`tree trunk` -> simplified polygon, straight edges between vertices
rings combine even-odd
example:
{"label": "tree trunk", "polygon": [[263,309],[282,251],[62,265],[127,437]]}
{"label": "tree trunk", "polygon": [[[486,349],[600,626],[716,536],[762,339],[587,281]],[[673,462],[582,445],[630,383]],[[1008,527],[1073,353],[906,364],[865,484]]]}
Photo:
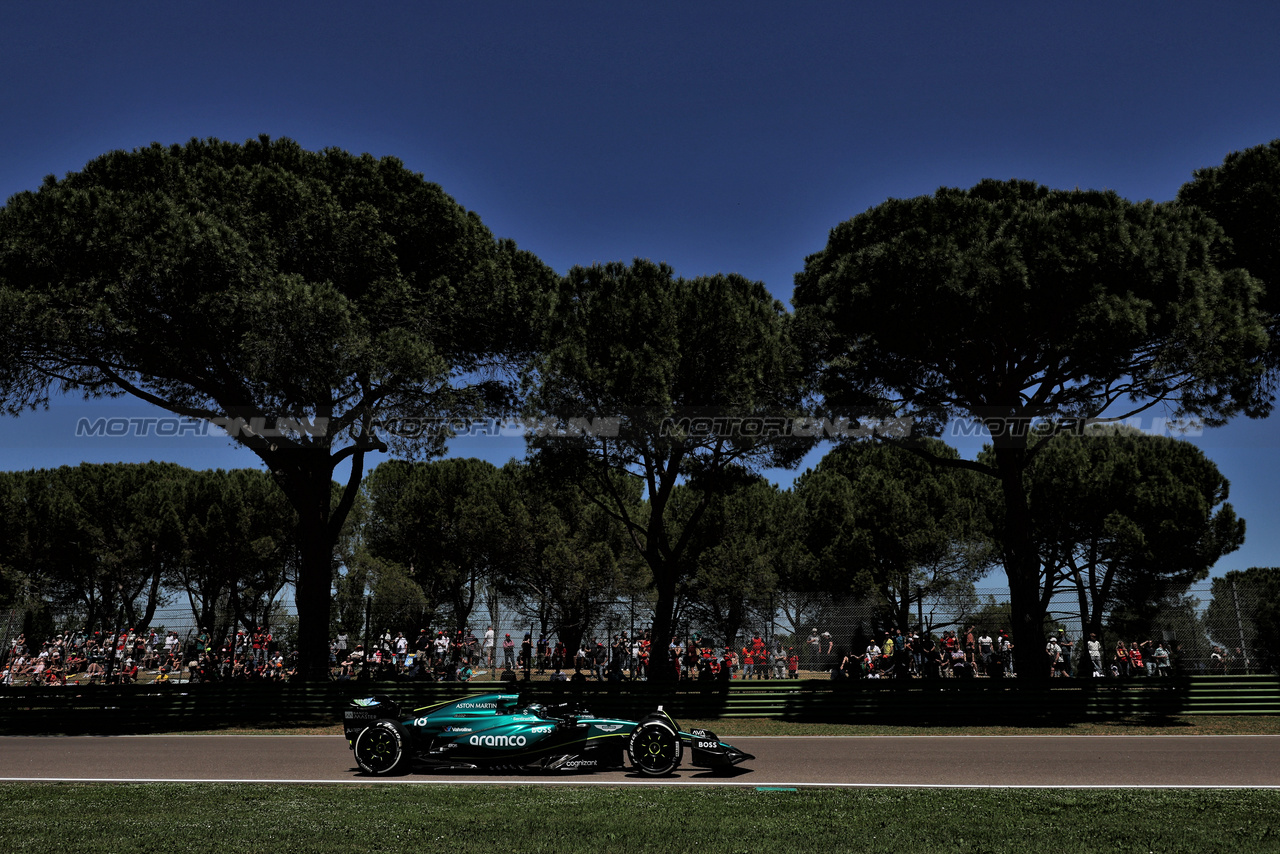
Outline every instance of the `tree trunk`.
{"label": "tree trunk", "polygon": [[648,673],[649,682],[672,683],[677,682],[675,665],[669,654],[669,646],[675,634],[673,620],[676,582],[675,573],[664,567],[662,572],[655,571],[654,576],[657,595],[654,612],[654,621],[651,635],[650,658]]}
{"label": "tree trunk", "polygon": [[323,681],[328,679],[329,649],[329,631],[333,561],[336,532],[331,524],[332,488],[332,464],[328,454],[294,450],[289,452],[289,459],[272,461],[285,464],[272,467],[278,482],[298,515],[298,542],[300,557],[295,589],[298,618],[298,675],[309,681]]}
{"label": "tree trunk", "polygon": [[1003,560],[1010,591],[1015,671],[1020,680],[1042,681],[1049,678],[1049,669],[1044,653],[1043,625],[1046,612],[1040,596],[1040,564],[1032,535],[1030,512],[1022,478],[1026,465],[1026,447],[1010,446],[1006,440],[996,442],[995,454],[1005,505],[1005,527],[1003,539]]}

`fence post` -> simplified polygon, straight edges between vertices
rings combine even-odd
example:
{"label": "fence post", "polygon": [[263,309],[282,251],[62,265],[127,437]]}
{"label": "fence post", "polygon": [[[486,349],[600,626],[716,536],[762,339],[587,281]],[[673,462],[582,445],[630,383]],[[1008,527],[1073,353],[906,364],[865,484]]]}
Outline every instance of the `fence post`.
{"label": "fence post", "polygon": [[368,678],[368,663],[372,651],[371,638],[371,631],[372,621],[371,616],[372,604],[372,600],[371,596],[366,596],[366,602],[364,626],[364,653],[361,660],[361,669],[360,678],[362,681]]}
{"label": "fence post", "polygon": [[1243,626],[1238,598],[1238,593],[1235,579],[1233,578],[1231,582],[1233,601],[1236,617],[1241,651],[1244,658],[1244,666],[1246,674],[1251,674],[1251,668],[1249,657],[1248,649],[1245,643],[1245,638],[1243,630]]}

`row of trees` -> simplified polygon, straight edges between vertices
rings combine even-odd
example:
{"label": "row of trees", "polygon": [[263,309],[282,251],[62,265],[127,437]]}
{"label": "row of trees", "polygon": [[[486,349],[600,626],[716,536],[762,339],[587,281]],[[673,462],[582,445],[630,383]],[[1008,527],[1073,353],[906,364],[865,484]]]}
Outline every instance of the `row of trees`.
{"label": "row of trees", "polygon": [[[998,561],[1002,522],[992,484],[963,468],[941,468],[892,445],[857,443],[835,448],[788,491],[746,475],[705,502],[694,487],[678,483],[671,492],[666,529],[683,542],[675,615],[727,640],[774,618],[775,592],[850,595],[869,605],[874,625],[907,627],[924,601],[972,601],[974,583]],[[476,459],[382,463],[366,477],[334,556],[335,623],[358,636],[369,618],[380,628],[409,632],[424,625],[497,622],[476,610],[501,596],[534,625],[576,648],[616,596],[635,601],[652,585],[651,571],[618,519],[534,458],[500,467]],[[297,576],[296,516],[265,473],[253,470],[194,472],[168,463],[143,465],[94,465],[0,475],[3,548],[23,569],[20,586],[90,630],[149,623],[164,594],[185,596],[199,625],[225,631],[228,619],[251,628],[265,623],[275,597]],[[1124,629],[1151,635],[1153,616],[1243,540],[1244,524],[1225,501],[1227,484],[1210,461],[1187,442],[1107,428],[1060,439],[1038,456],[1027,478],[1036,538],[1042,545],[1040,589],[1044,606],[1064,591],[1077,594],[1084,629],[1102,635],[1104,616],[1122,614]],[[629,520],[645,520],[653,511],[636,483],[620,478],[615,487]],[[937,441],[926,443],[934,455],[956,455]]]}
{"label": "row of trees", "polygon": [[297,575],[300,554],[296,514],[267,473],[257,470],[193,471],[171,463],[89,465],[0,474],[0,548],[5,556],[0,602],[39,601],[55,613],[79,617],[74,622],[90,632],[149,626],[168,595],[185,595],[197,624],[223,636],[231,623],[252,627],[268,624],[273,605]]}
{"label": "row of trees", "polygon": [[[391,449],[408,458],[438,454],[449,430],[396,430],[388,424],[524,412],[565,424],[531,443],[548,482],[576,484],[580,497],[616,523],[651,575],[657,637],[669,633],[679,588],[694,570],[689,548],[704,519],[764,467],[794,465],[819,435],[797,416],[821,414],[827,426],[852,418],[911,418],[913,430],[873,438],[916,453],[931,469],[969,471],[998,487],[995,542],[1011,591],[1014,636],[1029,674],[1044,614],[1044,577],[1058,573],[1093,579],[1087,554],[1048,547],[1027,476],[1044,452],[1098,417],[1124,417],[1158,405],[1217,424],[1239,413],[1264,416],[1273,404],[1280,286],[1275,284],[1274,232],[1280,217],[1280,144],[1252,149],[1196,176],[1174,203],[1132,203],[1110,192],[1052,190],[1025,181],[991,182],[877,206],[836,227],[796,279],[793,315],[758,284],[730,274],[683,280],[663,265],[642,261],[575,268],[563,277],[485,229],[478,218],[394,159],[304,150],[291,141],[263,138],[240,145],[213,140],[106,154],[80,171],[11,198],[0,214],[0,367],[7,411],[17,414],[60,393],[130,394],[181,415],[215,420],[260,458],[297,515],[299,638],[304,671],[318,677],[325,667],[334,551],[358,496],[366,453]],[[993,437],[989,454],[967,461],[920,439],[956,417],[974,417]],[[333,468],[347,459],[351,476],[334,495]],[[735,562],[730,531],[720,559]]]}

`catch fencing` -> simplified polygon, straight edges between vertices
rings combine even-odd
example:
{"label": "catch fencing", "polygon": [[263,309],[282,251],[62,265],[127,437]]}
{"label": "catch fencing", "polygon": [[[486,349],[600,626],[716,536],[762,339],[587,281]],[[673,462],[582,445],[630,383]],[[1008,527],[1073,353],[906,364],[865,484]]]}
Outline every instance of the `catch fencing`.
{"label": "catch fencing", "polygon": [[[981,588],[943,594],[909,594],[893,605],[876,598],[835,597],[827,594],[780,592],[758,597],[731,621],[724,611],[700,607],[690,599],[678,603],[674,628],[680,644],[719,651],[726,647],[740,649],[758,635],[769,649],[799,656],[801,673],[810,676],[829,671],[846,653],[861,654],[872,640],[882,641],[887,630],[900,628],[938,635],[951,630],[962,636],[971,625],[979,636],[1008,628],[1008,592],[1000,588]],[[1152,641],[1145,651],[1162,644],[1173,653],[1177,672],[1184,675],[1246,675],[1272,672],[1271,639],[1261,635],[1255,624],[1262,603],[1256,590],[1217,579],[1154,598],[1137,614],[1104,613],[1102,644],[1109,657],[1117,642]],[[510,635],[517,664],[526,635],[533,646],[544,637],[549,651],[560,638],[554,609],[525,601],[515,601],[494,594],[479,597],[476,607],[462,619],[446,613],[412,623],[378,624],[372,614],[395,612],[395,608],[365,608],[366,619],[347,631],[334,630],[346,637],[348,654],[359,644],[370,650],[394,645],[403,634],[411,649],[421,636],[475,637],[471,655],[477,677],[496,678],[504,663],[503,643]],[[652,599],[641,596],[601,599],[585,610],[591,616],[577,627],[583,648],[607,647],[621,635],[636,639],[653,624]],[[224,617],[212,627],[199,625],[190,609],[169,607],[156,611],[149,626],[120,626],[164,637],[171,630],[179,635],[185,664],[199,653],[198,639],[204,631],[216,642],[248,629]],[[1084,653],[1082,617],[1075,596],[1060,595],[1051,600],[1045,631],[1074,641],[1077,655]],[[290,599],[278,602],[268,621],[279,649],[291,651],[297,619]],[[0,613],[0,651],[11,651],[31,616],[18,609]],[[35,653],[58,635],[68,639],[85,628],[74,615],[55,615],[50,638],[25,638],[28,651]],[[485,648],[485,629],[493,626],[494,646]],[[575,649],[569,649],[565,664],[572,669]],[[551,662],[534,660],[534,669],[546,669]]]}

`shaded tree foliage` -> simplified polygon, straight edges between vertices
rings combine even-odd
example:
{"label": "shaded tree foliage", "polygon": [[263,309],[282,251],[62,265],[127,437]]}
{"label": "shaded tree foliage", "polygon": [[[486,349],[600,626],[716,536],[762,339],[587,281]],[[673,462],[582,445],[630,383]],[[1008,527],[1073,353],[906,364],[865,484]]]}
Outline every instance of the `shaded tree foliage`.
{"label": "shaded tree foliage", "polygon": [[939,464],[967,467],[994,478],[1000,487],[1006,523],[1000,548],[1011,595],[1019,670],[1039,674],[1040,565],[1023,475],[1037,452],[1028,441],[1037,423],[1053,432],[1076,429],[1098,417],[1126,417],[1159,404],[1218,424],[1242,409],[1261,415],[1270,407],[1259,391],[1262,371],[1258,358],[1267,345],[1259,282],[1242,271],[1221,272],[1222,231],[1206,214],[1186,204],[1131,203],[1110,192],[1053,190],[1025,181],[984,181],[969,190],[943,188],[931,196],[885,202],[835,227],[824,250],[809,257],[796,279],[795,299],[804,340],[812,342],[828,407],[870,406],[874,412],[912,416],[919,432],[936,431],[953,418],[973,418],[991,434],[993,448],[989,463],[933,457]]}
{"label": "shaded tree foliage", "polygon": [[470,458],[454,458],[425,463],[385,461],[370,473],[366,487],[369,498],[369,515],[363,534],[365,548],[372,559],[402,569],[403,575],[421,587],[427,614],[447,607],[454,625],[464,628],[483,593],[516,558],[517,541],[510,523],[517,498],[501,470],[486,461]]}
{"label": "shaded tree foliage", "polygon": [[219,637],[238,624],[250,630],[258,626],[270,629],[272,609],[284,587],[296,579],[301,557],[295,512],[268,472],[253,469],[189,472],[182,493],[174,497],[175,512],[181,515],[185,556],[170,575],[172,586],[185,594],[199,625]]}
{"label": "shaded tree foliage", "polygon": [[[588,499],[576,484],[560,481],[536,464],[511,461],[502,470],[514,488],[517,504],[508,522],[516,539],[515,555],[499,578],[498,589],[514,600],[516,612],[536,623],[538,631],[550,631],[572,651],[579,648],[591,626],[599,625],[602,617],[617,595],[636,596],[648,580],[648,572],[625,538],[623,526],[600,506]],[[642,514],[639,483],[617,475],[616,492],[633,516]]]}
{"label": "shaded tree foliage", "polygon": [[[937,466],[920,455],[894,445],[875,442],[840,444],[797,481],[796,492],[804,505],[807,524],[804,535],[815,558],[816,575],[809,584],[833,592],[875,597],[888,624],[905,629],[916,622],[921,598],[960,596],[999,559],[990,544],[983,491],[977,475],[966,469]],[[955,450],[934,439],[923,443],[930,454],[942,459],[959,459]]]}
{"label": "shaded tree foliage", "polygon": [[788,577],[793,567],[804,563],[801,504],[794,494],[757,478],[739,487],[712,497],[707,511],[701,516],[689,552],[693,570],[682,583],[682,598],[687,602],[684,609],[695,622],[712,630],[717,640],[733,646],[741,630],[760,629],[773,622],[774,599],[781,579]]}
{"label": "shaded tree foliage", "polygon": [[1237,650],[1239,659],[1236,663],[1243,668],[1246,655],[1251,666],[1273,672],[1280,671],[1280,653],[1274,640],[1280,632],[1280,567],[1261,568],[1255,567],[1242,571],[1234,570],[1212,580],[1212,596],[1204,617],[1205,628],[1210,638],[1227,651]]}
{"label": "shaded tree foliage", "polygon": [[65,466],[58,469],[0,473],[13,497],[13,514],[5,519],[6,540],[14,545],[8,559],[21,568],[36,590],[57,612],[81,614],[90,629],[148,625],[161,600],[162,584],[184,558],[184,534],[176,500],[190,471],[170,463],[150,463],[143,465],[119,464]]}
{"label": "shaded tree foliage", "polygon": [[[1131,429],[1099,425],[1080,435],[1059,435],[1035,456],[1024,476],[1034,538],[1040,550],[1040,603],[1045,609],[1056,592],[1069,591],[1077,596],[1084,632],[1103,636],[1104,621],[1123,630],[1127,636],[1152,634],[1154,616],[1165,605],[1175,604],[1191,583],[1204,579],[1215,562],[1243,544],[1245,525],[1227,501],[1230,485],[1210,459],[1191,443],[1168,437],[1147,435]],[[996,537],[1003,537],[1005,521],[999,503],[993,500]]]}
{"label": "shaded tree foliage", "polygon": [[1266,360],[1272,371],[1267,392],[1273,395],[1280,365],[1280,140],[1274,140],[1268,144],[1230,153],[1219,166],[1195,170],[1193,179],[1178,190],[1178,200],[1202,208],[1214,218],[1224,230],[1230,241],[1224,249],[1224,265],[1238,265],[1262,282],[1265,288],[1261,306],[1267,314],[1271,345]]}
{"label": "shaded tree foliage", "polygon": [[[500,369],[533,347],[539,299],[555,275],[529,254],[493,237],[476,216],[392,157],[354,156],[335,148],[311,153],[290,140],[262,138],[241,144],[210,140],[108,153],[62,179],[50,176],[37,191],[15,194],[0,213],[0,316],[5,332],[0,371],[6,381],[4,407],[13,414],[45,403],[59,390],[92,397],[127,394],[180,415],[213,420],[263,461],[297,513],[300,566],[296,589],[301,672],[316,679],[326,674],[333,548],[359,487],[366,453],[393,447],[426,455],[439,451],[445,431],[386,429],[400,415],[417,421],[490,412],[512,402]],[[349,461],[350,472],[339,502],[330,500],[334,468]]]}
{"label": "shaded tree foliage", "polygon": [[[733,274],[679,279],[668,266],[637,259],[629,266],[619,263],[572,268],[554,298],[544,353],[538,362],[534,412],[542,418],[562,419],[564,432],[533,437],[532,447],[544,466],[580,483],[588,496],[624,526],[629,540],[651,571],[655,593],[653,663],[657,678],[668,678],[673,669],[663,666],[667,639],[672,635],[679,584],[692,570],[687,549],[713,494],[741,481],[742,473],[763,466],[793,466],[803,454],[805,445],[751,429],[765,418],[777,423],[798,409],[801,396],[798,355],[791,338],[789,316],[761,284]],[[638,514],[616,479],[620,473],[641,483],[647,509]],[[673,496],[681,483],[695,489],[696,501],[676,520]]]}
{"label": "shaded tree foliage", "polygon": [[235,625],[267,627],[274,600],[297,570],[296,516],[267,473],[257,470],[193,471],[171,463],[142,464],[91,464],[47,470],[0,473],[0,490],[6,497],[9,511],[4,520],[5,561],[21,569],[34,592],[63,615],[73,615],[89,631],[148,626],[166,594],[186,595],[198,624],[222,632]]}

